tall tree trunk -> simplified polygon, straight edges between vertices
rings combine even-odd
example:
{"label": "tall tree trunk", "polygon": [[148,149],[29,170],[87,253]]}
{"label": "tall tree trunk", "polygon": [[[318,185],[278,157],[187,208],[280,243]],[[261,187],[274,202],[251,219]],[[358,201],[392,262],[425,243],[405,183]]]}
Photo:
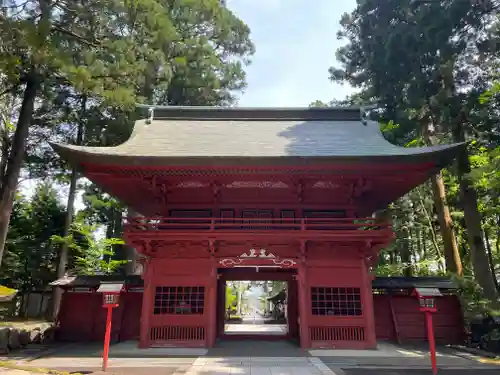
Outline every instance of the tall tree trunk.
{"label": "tall tree trunk", "polygon": [[490,240],[488,234],[488,232],[485,228],[483,231],[484,235],[487,252],[491,272],[493,280],[495,284],[497,291],[500,291],[500,289],[498,281],[496,274],[495,266],[493,258],[492,250]]}
{"label": "tall tree trunk", "polygon": [[[477,193],[469,176],[471,169],[469,157],[467,149],[463,148],[459,153],[457,159],[458,181],[459,179],[460,193],[464,212],[464,216],[467,232],[467,237],[470,249],[472,266],[476,280],[482,289],[485,297],[493,301],[497,301],[498,295],[490,270],[490,266],[482,234],[481,221],[481,216],[478,209],[478,202]],[[457,116],[452,131],[453,138],[455,142],[465,142],[465,138],[462,121],[464,121],[463,116]]]}
{"label": "tall tree trunk", "polygon": [[0,189],[0,266],[2,261],[12,209],[19,177],[25,152],[26,140],[29,134],[29,129],[32,121],[35,101],[39,87],[39,80],[34,72],[27,78],[22,103],[15,131],[4,177]]}
{"label": "tall tree trunk", "polygon": [[500,255],[500,215],[498,215],[497,220],[497,224],[496,239],[495,246],[497,255]]}
{"label": "tall tree trunk", "polygon": [[264,313],[267,314],[270,310],[270,301],[266,298],[269,297],[269,285],[268,281],[264,281],[263,286],[263,293],[265,297],[264,304]]}
{"label": "tall tree trunk", "polygon": [[430,248],[427,243],[429,236],[428,238],[426,231],[427,233],[426,227],[423,227],[422,234],[422,238],[423,250],[422,257],[427,261],[429,256],[428,249]]}
{"label": "tall tree trunk", "polygon": [[439,259],[439,264],[441,264],[442,253],[438,242],[437,235],[435,231],[432,218],[429,212],[426,207],[424,198],[419,188],[416,189],[416,190],[418,194],[421,207],[425,217],[427,220],[428,226],[431,236],[432,244],[435,249],[437,256]]}
{"label": "tall tree trunk", "polygon": [[408,226],[406,224],[401,228],[402,240],[402,245],[400,249],[400,253],[401,261],[404,264],[403,269],[403,274],[408,277],[412,276],[413,272],[412,267],[410,247],[410,239]]}
{"label": "tall tree trunk", "polygon": [[7,127],[7,121],[2,119],[2,122],[0,132],[0,189],[5,177],[6,170],[10,147],[9,142],[9,131]]}
{"label": "tall tree trunk", "polygon": [[[76,167],[72,167],[70,181],[63,231],[62,237],[67,237],[70,233],[71,226],[73,221],[74,210],[74,206],[77,188],[78,174]],[[69,249],[68,244],[64,242],[60,248],[56,273],[58,279],[64,277],[67,271],[69,255]],[[51,316],[54,321],[57,319],[63,292],[61,288],[56,287],[52,289]],[[84,125],[83,118],[86,110],[87,98],[85,95],[82,100],[80,114],[75,142],[76,145],[81,145],[83,141]]]}
{"label": "tall tree trunk", "polygon": [[444,253],[447,271],[462,276],[463,271],[461,259],[455,235],[453,231],[453,225],[448,206],[446,202],[446,197],[445,188],[441,172],[431,177],[431,183],[433,194],[434,203],[436,210],[440,228],[440,232],[443,240]]}
{"label": "tall tree trunk", "polygon": [[[440,232],[443,240],[444,253],[447,271],[461,276],[463,271],[461,259],[455,235],[453,231],[453,225],[446,199],[446,192],[441,172],[440,172],[430,177],[433,195],[433,199],[437,215],[440,228]],[[424,128],[424,136],[428,145],[434,145],[438,144],[435,134],[435,124],[428,123]]]}
{"label": "tall tree trunk", "polygon": [[424,257],[424,253],[422,241],[422,232],[421,228],[417,228],[416,231],[416,232],[417,252],[419,260],[422,260]]}
{"label": "tall tree trunk", "polygon": [[241,316],[242,309],[243,291],[243,283],[242,281],[238,281],[237,288],[237,315],[240,316]]}

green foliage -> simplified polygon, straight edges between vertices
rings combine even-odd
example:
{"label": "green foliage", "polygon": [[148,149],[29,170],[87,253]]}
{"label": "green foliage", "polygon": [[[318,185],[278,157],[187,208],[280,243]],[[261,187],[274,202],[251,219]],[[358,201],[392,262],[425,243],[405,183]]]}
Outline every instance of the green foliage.
{"label": "green foliage", "polygon": [[226,288],[226,292],[225,305],[226,311],[228,310],[232,310],[236,308],[237,302],[237,295],[236,290],[235,288],[230,286],[231,285],[227,285]]}
{"label": "green foliage", "polygon": [[5,258],[0,269],[0,284],[12,286],[23,291],[45,288],[49,282],[55,278],[55,263],[57,259],[57,254],[51,243],[51,236],[62,234],[64,223],[64,209],[61,204],[56,190],[51,184],[43,182],[36,186],[34,193],[30,200],[20,195],[17,195],[14,205],[8,237]]}
{"label": "green foliage", "polygon": [[460,278],[454,278],[455,282],[459,285],[459,294],[461,299],[461,303],[464,308],[465,315],[464,316],[466,320],[470,320],[479,316],[500,316],[500,311],[497,305],[483,296],[482,292],[474,278],[470,276]]}
{"label": "green foliage", "polygon": [[124,244],[123,240],[116,238],[97,238],[96,231],[98,227],[76,222],[73,226],[71,235],[63,237],[55,235],[51,237],[52,242],[58,245],[67,244],[70,249],[74,251],[74,267],[73,272],[79,275],[94,275],[111,274],[115,272],[125,261],[115,260],[113,258],[114,253],[113,248],[114,245],[120,245]]}

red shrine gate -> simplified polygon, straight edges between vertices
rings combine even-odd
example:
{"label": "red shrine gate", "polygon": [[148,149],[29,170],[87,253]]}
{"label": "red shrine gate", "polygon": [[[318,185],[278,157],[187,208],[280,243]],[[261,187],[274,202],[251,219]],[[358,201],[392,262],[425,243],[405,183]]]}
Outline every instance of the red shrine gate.
{"label": "red shrine gate", "polygon": [[85,176],[144,216],[129,217],[124,227],[124,239],[142,255],[144,288],[140,327],[140,346],[144,348],[159,345],[212,347],[222,334],[223,300],[222,287],[224,280],[237,272],[263,272],[270,278],[285,278],[296,291],[296,303],[292,303],[290,333],[299,337],[302,348],[375,348],[376,342],[370,268],[376,264],[379,251],[393,238],[390,225],[368,216],[419,184],[451,161],[459,145],[409,149],[393,146],[383,139],[378,124],[360,119],[359,109],[286,109],[182,108],[168,107],[157,112],[159,118],[137,122],[132,137],[124,144],[114,147],[84,147],[53,145],[57,152],[82,170]]}

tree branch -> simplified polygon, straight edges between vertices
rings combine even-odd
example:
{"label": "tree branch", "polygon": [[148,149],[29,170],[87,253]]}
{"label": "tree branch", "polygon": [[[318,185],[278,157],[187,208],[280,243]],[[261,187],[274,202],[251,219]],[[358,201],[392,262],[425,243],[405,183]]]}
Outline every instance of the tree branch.
{"label": "tree branch", "polygon": [[0,97],[1,97],[7,94],[11,93],[17,89],[21,84],[22,83],[17,83],[15,84],[9,88],[1,92],[0,93]]}
{"label": "tree branch", "polygon": [[101,42],[98,40],[91,41],[82,36],[79,35],[69,30],[65,29],[59,25],[55,24],[54,24],[52,28],[55,31],[57,31],[63,34],[65,34],[74,38],[89,46],[96,47],[94,48],[100,47]]}

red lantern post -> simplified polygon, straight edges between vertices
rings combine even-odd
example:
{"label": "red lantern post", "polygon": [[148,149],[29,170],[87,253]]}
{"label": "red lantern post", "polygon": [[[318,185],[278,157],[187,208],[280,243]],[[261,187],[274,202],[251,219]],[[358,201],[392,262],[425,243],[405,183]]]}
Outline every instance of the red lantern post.
{"label": "red lantern post", "polygon": [[104,340],[103,359],[102,370],[105,371],[107,370],[108,359],[109,355],[109,348],[111,332],[112,320],[112,316],[113,308],[119,307],[119,298],[120,294],[123,289],[124,283],[108,282],[102,282],[98,288],[97,292],[103,293],[103,307],[107,309],[107,315]]}
{"label": "red lantern post", "polygon": [[434,331],[433,325],[432,314],[438,310],[436,308],[435,297],[443,296],[442,295],[438,288],[415,288],[413,294],[418,298],[420,307],[420,311],[425,313],[426,319],[427,333],[429,345],[432,369],[433,375],[437,375],[438,371],[437,368],[436,351]]}

